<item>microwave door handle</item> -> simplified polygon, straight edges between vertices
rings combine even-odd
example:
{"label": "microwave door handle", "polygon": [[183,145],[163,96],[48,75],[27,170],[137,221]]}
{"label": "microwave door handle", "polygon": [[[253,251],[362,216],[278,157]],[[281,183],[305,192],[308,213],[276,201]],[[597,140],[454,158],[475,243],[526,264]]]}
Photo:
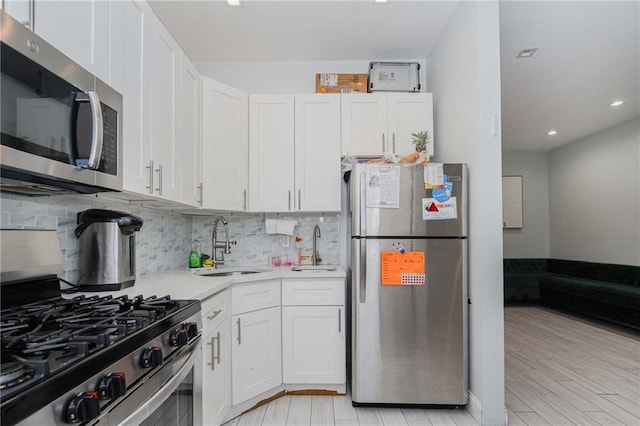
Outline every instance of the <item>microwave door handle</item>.
{"label": "microwave door handle", "polygon": [[92,138],[90,155],[87,167],[90,169],[97,169],[99,166],[101,158],[103,142],[103,127],[102,110],[97,92],[89,91],[87,93],[91,110],[92,122]]}

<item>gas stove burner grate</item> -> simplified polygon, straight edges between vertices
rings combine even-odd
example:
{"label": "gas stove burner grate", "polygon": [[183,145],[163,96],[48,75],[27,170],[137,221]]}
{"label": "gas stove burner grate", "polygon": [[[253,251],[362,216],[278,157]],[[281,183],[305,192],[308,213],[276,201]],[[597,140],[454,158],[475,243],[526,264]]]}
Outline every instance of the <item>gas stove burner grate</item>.
{"label": "gas stove burner grate", "polygon": [[35,373],[34,369],[18,362],[3,362],[0,366],[0,390],[10,388],[26,381],[34,377]]}

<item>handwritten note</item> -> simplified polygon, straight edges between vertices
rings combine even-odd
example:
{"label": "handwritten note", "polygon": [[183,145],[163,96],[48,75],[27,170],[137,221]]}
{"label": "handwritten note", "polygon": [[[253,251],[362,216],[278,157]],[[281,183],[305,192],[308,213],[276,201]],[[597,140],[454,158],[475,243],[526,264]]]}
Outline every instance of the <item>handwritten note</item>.
{"label": "handwritten note", "polygon": [[386,252],[381,252],[381,285],[424,285],[425,279],[425,252],[409,252],[401,253],[398,251],[388,251]]}

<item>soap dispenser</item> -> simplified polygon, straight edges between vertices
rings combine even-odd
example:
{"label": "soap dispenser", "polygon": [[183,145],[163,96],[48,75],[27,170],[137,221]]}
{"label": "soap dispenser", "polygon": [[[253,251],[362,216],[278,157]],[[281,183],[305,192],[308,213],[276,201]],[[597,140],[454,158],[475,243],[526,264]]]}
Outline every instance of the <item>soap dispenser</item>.
{"label": "soap dispenser", "polygon": [[198,240],[193,240],[190,251],[188,265],[189,263],[189,268],[197,268],[201,267],[201,248],[200,244]]}

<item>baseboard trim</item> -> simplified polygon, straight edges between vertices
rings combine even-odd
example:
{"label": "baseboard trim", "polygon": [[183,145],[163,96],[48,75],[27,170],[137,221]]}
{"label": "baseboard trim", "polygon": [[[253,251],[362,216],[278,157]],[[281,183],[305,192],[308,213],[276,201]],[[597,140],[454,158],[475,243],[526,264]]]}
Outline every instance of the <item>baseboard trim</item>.
{"label": "baseboard trim", "polygon": [[475,419],[478,424],[483,425],[483,407],[480,401],[473,393],[469,392],[469,401],[466,408],[470,415]]}

